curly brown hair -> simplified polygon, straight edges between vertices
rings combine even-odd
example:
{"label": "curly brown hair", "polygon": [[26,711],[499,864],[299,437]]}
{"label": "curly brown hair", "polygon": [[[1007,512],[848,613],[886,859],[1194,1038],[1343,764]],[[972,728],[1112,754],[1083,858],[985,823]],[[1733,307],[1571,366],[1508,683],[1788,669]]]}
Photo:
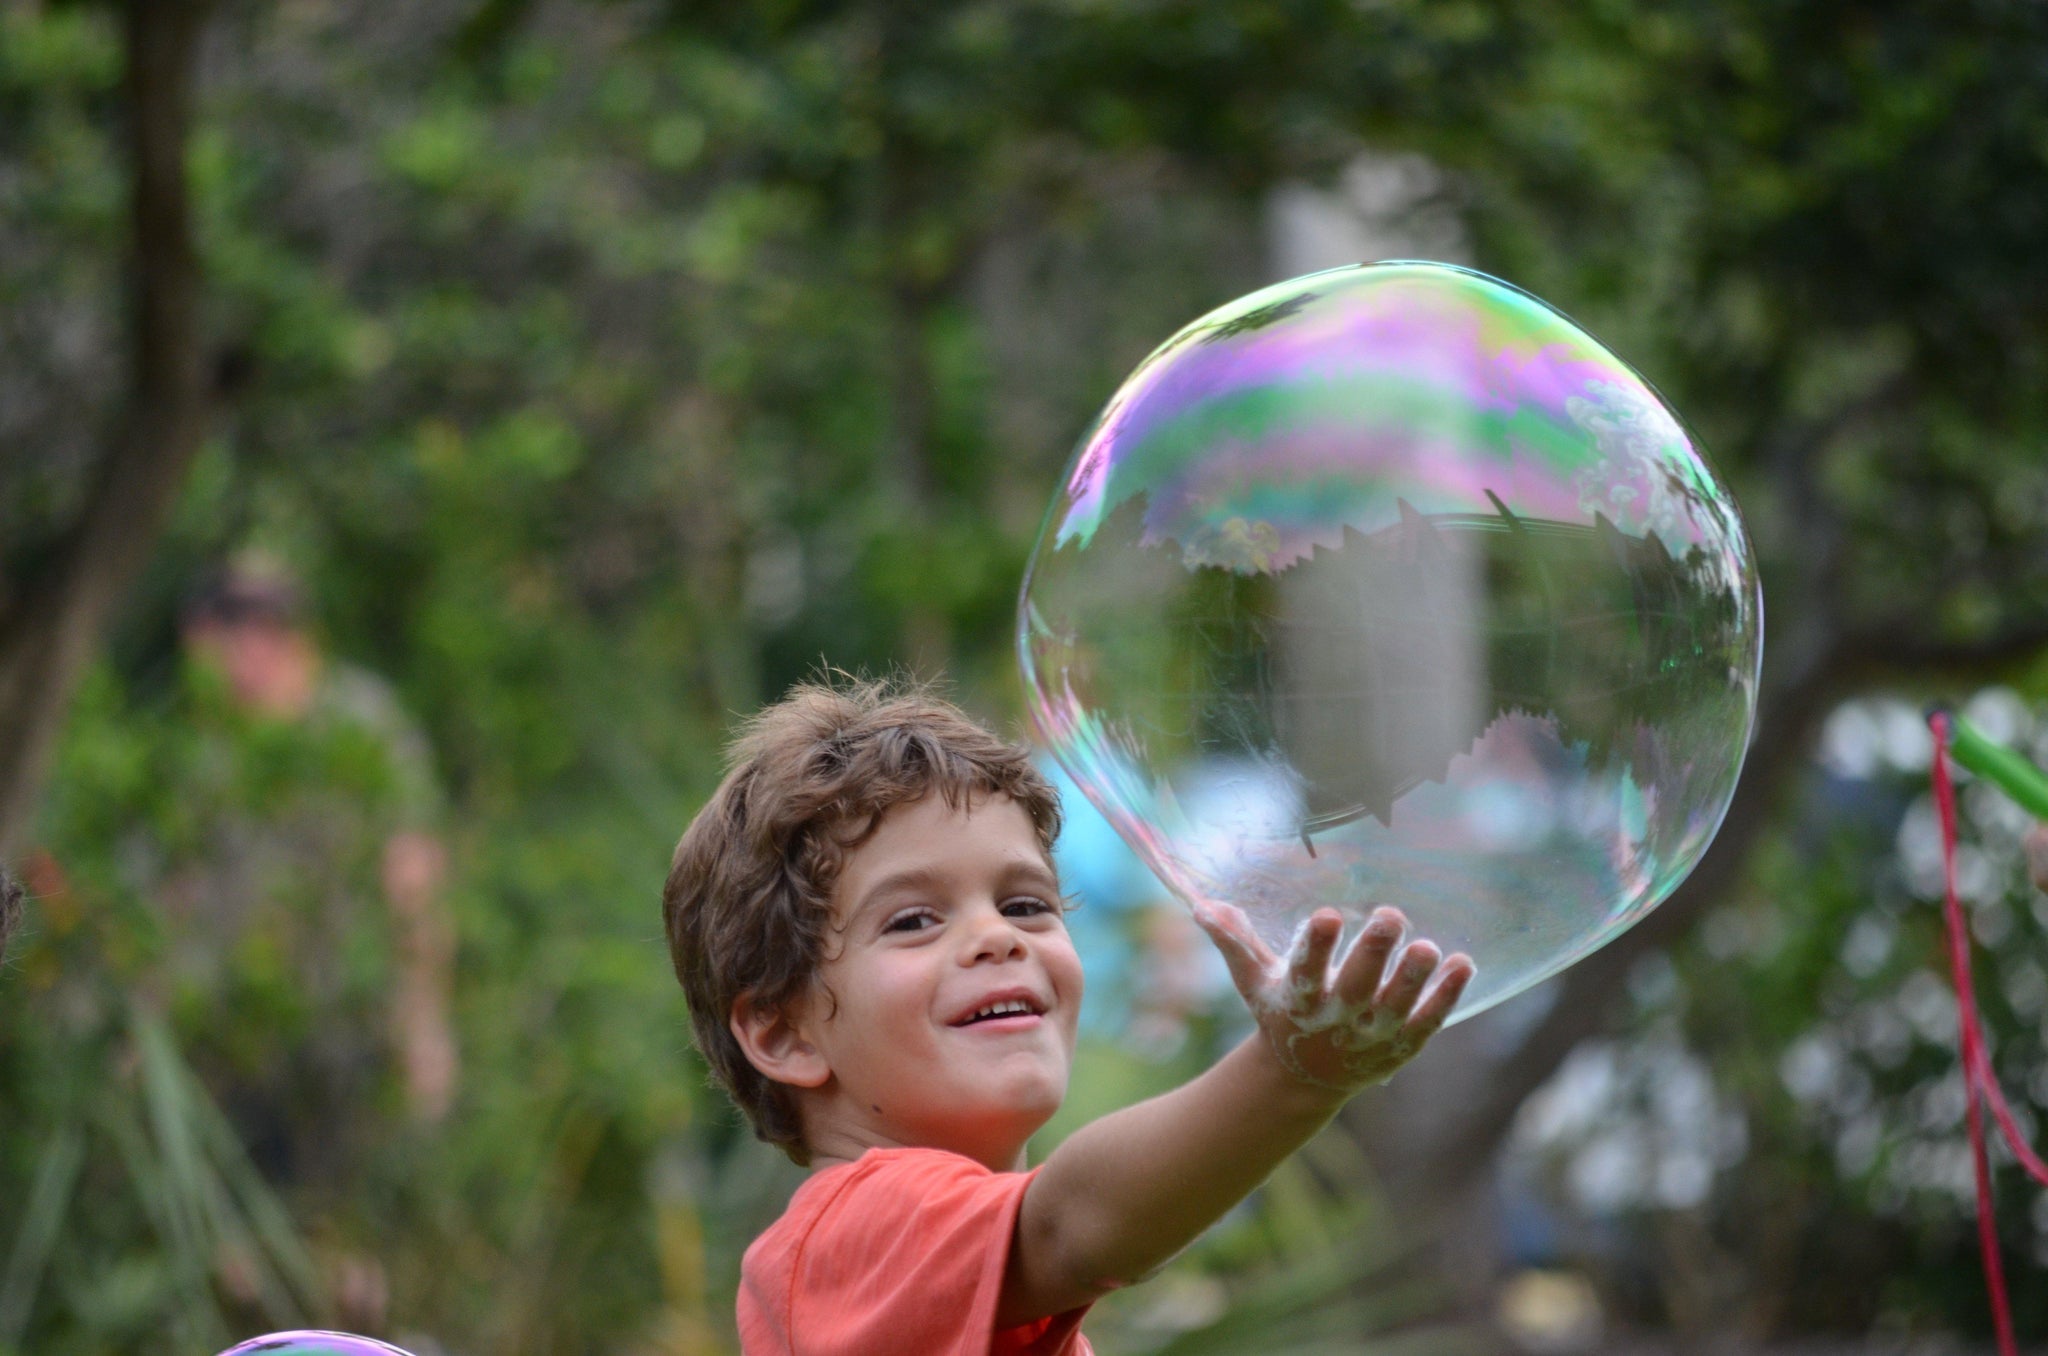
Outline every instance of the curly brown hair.
{"label": "curly brown hair", "polygon": [[729,748],[727,775],[678,843],[663,893],[664,922],[675,970],[685,992],[697,1044],[715,1076],[763,1138],[803,1165],[809,1158],[792,1092],[754,1069],[727,1025],[737,1000],[774,1010],[803,996],[827,953],[831,895],[846,854],[870,838],[887,810],[937,792],[953,807],[982,794],[1004,794],[1025,809],[1048,858],[1062,822],[1057,794],[1020,745],[1002,739],[920,683],[843,680],[803,684],[747,721]]}

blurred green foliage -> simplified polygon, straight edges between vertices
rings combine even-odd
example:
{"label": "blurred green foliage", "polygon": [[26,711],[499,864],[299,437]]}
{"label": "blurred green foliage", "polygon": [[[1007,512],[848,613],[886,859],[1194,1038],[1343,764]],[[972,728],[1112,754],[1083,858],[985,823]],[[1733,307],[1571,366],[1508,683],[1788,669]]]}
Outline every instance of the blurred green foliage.
{"label": "blurred green foliage", "polygon": [[[103,664],[77,699],[38,831],[41,894],[0,996],[0,1352],[206,1351],[226,1335],[361,1312],[365,1256],[382,1263],[393,1331],[461,1353],[726,1352],[739,1252],[793,1181],[705,1088],[667,967],[655,903],[671,844],[715,777],[728,722],[816,667],[946,669],[967,706],[1015,729],[1009,618],[1029,539],[1069,444],[1124,371],[1178,324],[1266,279],[1261,212],[1275,184],[1327,180],[1363,150],[1428,154],[1481,264],[1562,305],[1635,360],[1701,428],[1748,512],[1763,561],[1779,670],[1838,661],[1844,691],[1883,668],[1890,638],[1977,642],[2048,609],[2038,544],[2048,527],[2048,260],[2048,14],[2030,0],[1921,5],[1250,1],[960,4],[230,1],[211,21],[190,167],[223,397],[214,434]],[[387,676],[430,737],[448,798],[463,1078],[455,1116],[428,1131],[366,1095],[346,1180],[272,1181],[223,1118],[209,1070],[215,1011],[163,1000],[164,907],[135,852],[171,852],[207,808],[182,770],[198,738],[175,632],[179,603],[207,564],[248,545],[274,552],[308,583],[328,651]],[[1794,1049],[1914,1001],[1933,914],[1898,885],[1889,828],[1824,816],[1775,829],[1741,893],[1641,996],[1625,1048],[1694,1050],[1747,1127],[1746,1148],[1690,1206],[1621,1211],[1662,1269],[1611,1280],[1618,1312],[1708,1326],[1741,1294],[1755,1334],[1980,1325],[1963,1202],[1885,1177],[1883,1164],[1954,1126],[1921,1107],[1951,1068],[1931,1037],[1871,1074],[1862,1104],[1818,1111],[1787,1090]],[[59,543],[121,391],[123,214],[118,25],[102,5],[0,4],[0,603]],[[1158,1285],[1104,1307],[1099,1342],[1108,1351],[1337,1350],[1433,1310],[1388,1249],[1368,1167],[1328,1146]],[[1993,1004],[2013,1086],[2039,1083],[2039,1013]],[[1176,1072],[1101,1058],[1075,1103],[1111,1105]],[[1844,948],[1873,915],[1897,937],[1874,969],[1844,971]],[[260,729],[221,736],[242,769],[265,767]],[[2004,906],[2037,943],[2007,849]],[[1876,1119],[1876,1148],[1840,1149],[1845,1125]],[[2016,1258],[2036,1245],[2023,1209],[2006,1219]],[[1782,1259],[1813,1298],[1766,1283]]]}
{"label": "blurred green foliage", "polygon": [[[1895,698],[1855,704],[1831,731],[1832,754],[1805,777],[1784,832],[1758,853],[1746,883],[1679,950],[1637,969],[1615,1038],[1584,1054],[1578,1108],[1560,1119],[1539,1108],[1526,1153],[1555,1200],[1601,1198],[1591,1216],[1624,1227],[1639,1251],[1609,1277],[1628,1303],[1685,1330],[1751,1333],[1858,1332],[1899,1341],[1949,1328],[1989,1341],[1952,993],[1942,923],[1939,843],[1916,710]],[[1994,787],[1965,781],[1960,799],[1959,883],[1975,943],[1975,982],[2001,1082],[2025,1131],[2038,1143],[2041,1108],[2048,1103],[2048,973],[2041,964],[2048,900],[2028,879],[2021,841],[2031,821]],[[2048,1322],[2037,1278],[2048,1261],[2048,1215],[2021,1169],[1994,1143],[1992,1159],[2016,1325],[2022,1335]],[[2007,688],[1982,700],[2004,714],[2009,740],[2035,760],[2048,760],[2038,672],[2027,703]],[[1701,1096],[1679,1103],[1670,1094],[1674,1071],[1710,1074]],[[1700,1174],[1673,1193],[1671,1170],[1705,1151]],[[1584,1232],[1563,1247],[1568,1255],[1593,1243]]]}

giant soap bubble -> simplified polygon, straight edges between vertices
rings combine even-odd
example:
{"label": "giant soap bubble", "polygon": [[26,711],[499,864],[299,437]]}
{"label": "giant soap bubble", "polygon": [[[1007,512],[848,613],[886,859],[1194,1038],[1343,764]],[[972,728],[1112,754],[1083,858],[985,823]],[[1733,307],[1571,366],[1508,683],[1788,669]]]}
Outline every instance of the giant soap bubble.
{"label": "giant soap bubble", "polygon": [[406,1351],[377,1340],[340,1332],[320,1330],[294,1330],[274,1333],[246,1340],[223,1352],[220,1356],[410,1356]]}
{"label": "giant soap bubble", "polygon": [[1336,906],[1354,926],[1377,903],[1401,907],[1421,934],[1475,957],[1479,972],[1457,1015],[1470,1016],[1556,972],[1622,931],[1670,894],[1702,855],[1727,809],[1750,735],[1761,650],[1761,603],[1751,551],[1736,507],[1686,430],[1642,377],[1560,313],[1504,282],[1448,265],[1401,262],[1336,269],[1272,286],[1202,317],[1165,342],[1117,391],[1073,455],[1036,546],[1021,596],[1018,645],[1034,721],[1053,753],[1156,873],[1183,901],[1236,907],[1277,951],[1315,908]]}

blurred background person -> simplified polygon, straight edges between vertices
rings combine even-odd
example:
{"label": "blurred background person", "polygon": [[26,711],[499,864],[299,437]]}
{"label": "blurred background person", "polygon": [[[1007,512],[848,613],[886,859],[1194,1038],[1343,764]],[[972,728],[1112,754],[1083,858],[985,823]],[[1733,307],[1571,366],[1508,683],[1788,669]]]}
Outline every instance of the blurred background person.
{"label": "blurred background person", "polygon": [[427,743],[381,678],[322,654],[296,580],[273,558],[244,553],[221,568],[190,596],[180,620],[189,724],[187,820],[154,846],[164,867],[158,894],[167,916],[173,1011],[224,1004],[232,1013],[196,1027],[220,1094],[263,1164],[288,1181],[339,1172],[354,1151],[343,1128],[362,1125],[365,1109],[394,1099],[413,1122],[436,1123],[448,1114],[456,1089],[460,1059],[449,1012],[456,935],[442,897],[448,856],[437,826],[440,798]]}

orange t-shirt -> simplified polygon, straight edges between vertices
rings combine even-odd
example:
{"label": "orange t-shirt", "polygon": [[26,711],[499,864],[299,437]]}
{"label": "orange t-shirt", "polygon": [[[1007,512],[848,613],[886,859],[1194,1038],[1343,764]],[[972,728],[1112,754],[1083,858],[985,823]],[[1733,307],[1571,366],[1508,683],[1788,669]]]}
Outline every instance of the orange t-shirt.
{"label": "orange t-shirt", "polygon": [[998,1332],[994,1324],[1015,1222],[1031,1173],[997,1173],[960,1155],[934,1148],[870,1149],[856,1161],[817,1172],[797,1190],[784,1214],[750,1246],[743,1258],[737,1322],[744,1356],[1093,1356],[1078,1327],[1087,1306]]}

